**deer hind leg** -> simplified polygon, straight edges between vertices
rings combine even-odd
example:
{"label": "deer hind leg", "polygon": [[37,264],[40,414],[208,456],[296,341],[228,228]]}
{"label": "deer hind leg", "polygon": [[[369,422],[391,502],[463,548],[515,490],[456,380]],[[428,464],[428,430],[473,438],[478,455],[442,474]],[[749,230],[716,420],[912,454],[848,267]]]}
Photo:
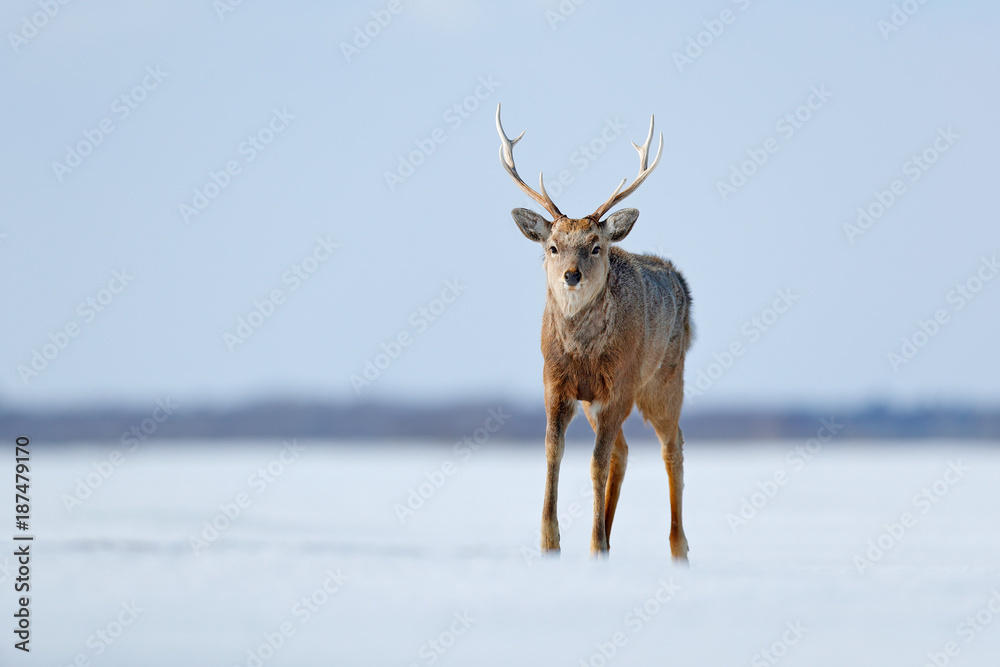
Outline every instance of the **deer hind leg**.
{"label": "deer hind leg", "polygon": [[608,480],[606,489],[605,510],[605,531],[609,549],[612,523],[614,517],[627,464],[628,448],[621,430],[619,430],[613,449]]}
{"label": "deer hind leg", "polygon": [[688,546],[682,523],[683,460],[683,435],[681,429],[678,427],[672,440],[667,444],[663,444],[664,439],[661,435],[661,450],[667,471],[669,480],[671,508],[671,529],[669,538],[672,556],[677,561],[687,562]]}
{"label": "deer hind leg", "polygon": [[678,425],[683,397],[682,382],[682,370],[678,369],[667,376],[653,392],[644,393],[639,402],[639,406],[645,418],[651,422],[661,444],[661,452],[668,476],[671,511],[671,528],[669,538],[673,560],[687,562],[688,546],[682,522],[683,462],[683,435]]}
{"label": "deer hind leg", "polygon": [[[605,491],[605,534],[609,549],[610,547],[610,535],[613,521],[627,464],[628,448],[622,431],[620,427],[612,449],[609,473]],[[591,412],[590,404],[585,402],[584,406],[585,414],[596,434],[598,429],[595,419]]]}
{"label": "deer hind leg", "polygon": [[608,548],[607,498],[610,479],[611,463],[615,443],[621,431],[621,427],[631,408],[631,403],[625,404],[602,405],[600,411],[595,411],[592,403],[591,407],[591,416],[595,418],[596,426],[596,440],[591,465],[591,474],[594,492],[593,510],[594,514],[591,542],[591,555],[598,557],[606,555]]}

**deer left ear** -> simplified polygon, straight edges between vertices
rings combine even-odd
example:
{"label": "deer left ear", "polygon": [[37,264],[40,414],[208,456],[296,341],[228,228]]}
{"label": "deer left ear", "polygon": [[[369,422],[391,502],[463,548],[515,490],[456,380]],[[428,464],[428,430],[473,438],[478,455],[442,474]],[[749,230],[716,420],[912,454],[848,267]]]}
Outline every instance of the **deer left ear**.
{"label": "deer left ear", "polygon": [[640,212],[634,208],[625,208],[614,213],[600,223],[605,229],[611,242],[617,242],[625,238],[631,230]]}
{"label": "deer left ear", "polygon": [[511,215],[524,235],[530,240],[538,242],[544,243],[549,236],[552,223],[547,220],[532,210],[523,208],[516,208],[511,211]]}

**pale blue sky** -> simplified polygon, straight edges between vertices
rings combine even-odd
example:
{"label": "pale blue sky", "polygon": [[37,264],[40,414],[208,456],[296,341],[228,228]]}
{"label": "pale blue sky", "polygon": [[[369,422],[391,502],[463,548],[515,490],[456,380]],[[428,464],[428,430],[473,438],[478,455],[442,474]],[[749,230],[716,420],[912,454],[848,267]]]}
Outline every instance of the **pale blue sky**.
{"label": "pale blue sky", "polygon": [[[698,338],[688,357],[687,382],[714,374],[690,405],[960,401],[998,401],[1000,287],[987,260],[1000,251],[995,199],[1000,132],[997,125],[1000,7],[988,2],[929,3],[884,37],[878,23],[891,17],[893,2],[747,2],[655,3],[587,1],[563,22],[550,22],[559,2],[402,1],[393,16],[388,3],[244,2],[220,19],[211,2],[70,2],[34,33],[25,26],[40,5],[16,0],[1,9],[0,84],[2,88],[0,274],[3,278],[0,401],[21,406],[116,401],[144,404],[167,395],[188,405],[282,395],[356,399],[350,378],[400,335],[410,342],[359,397],[434,400],[504,395],[528,402],[541,398],[539,327],[545,293],[539,250],[518,233],[508,210],[532,204],[510,181],[498,162],[493,112],[502,101],[507,132],[528,131],[514,153],[520,173],[533,183],[542,170],[562,211],[587,215],[638,165],[630,142],[644,139],[650,112],[664,136],[664,155],[657,170],[627,203],[642,212],[623,248],[665,254],[683,270],[693,291]],[[897,196],[884,214],[850,243],[844,228],[896,181]],[[282,291],[272,314],[240,345],[224,336],[275,290]],[[718,187],[750,152],[765,163],[724,201]],[[374,13],[392,17],[349,62],[343,50]],[[401,182],[386,184],[402,156],[432,142],[435,150]],[[81,141],[98,144],[70,171],[52,165]],[[223,186],[197,215],[181,214],[213,177]],[[925,345],[895,370],[888,356],[915,334]],[[751,318],[769,319],[779,290],[793,297],[765,332]],[[706,48],[680,69],[675,57],[700,35]],[[727,369],[710,365],[736,342],[744,352]],[[36,376],[24,373],[36,350],[53,356]],[[938,311],[942,321],[926,341],[918,331]],[[779,120],[811,101],[794,127]],[[971,302],[950,290],[969,282]],[[926,170],[909,161],[928,149]],[[578,149],[594,142],[593,160]]]}

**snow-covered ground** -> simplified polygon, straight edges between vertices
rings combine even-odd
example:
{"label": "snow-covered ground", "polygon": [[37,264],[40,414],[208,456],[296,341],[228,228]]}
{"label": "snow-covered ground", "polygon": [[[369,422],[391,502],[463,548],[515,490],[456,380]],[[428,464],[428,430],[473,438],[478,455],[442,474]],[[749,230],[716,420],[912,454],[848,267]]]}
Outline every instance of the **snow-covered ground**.
{"label": "snow-covered ground", "polygon": [[[1,554],[2,665],[296,665],[628,665],[991,666],[1000,665],[1000,443],[958,444],[951,442],[866,444],[833,442],[686,443],[685,521],[691,549],[690,568],[669,561],[667,481],[657,445],[634,442],[611,541],[611,559],[596,563],[588,557],[590,498],[588,475],[589,443],[571,444],[564,459],[560,501],[562,557],[536,557],[544,471],[543,447],[488,441],[479,451],[427,443],[358,444],[300,441],[290,448],[278,441],[229,443],[149,442],[108,462],[115,444],[33,449],[32,651],[28,656],[12,648],[13,558],[6,547]],[[90,473],[90,497],[66,506]],[[12,455],[0,462],[3,479],[12,480]]]}

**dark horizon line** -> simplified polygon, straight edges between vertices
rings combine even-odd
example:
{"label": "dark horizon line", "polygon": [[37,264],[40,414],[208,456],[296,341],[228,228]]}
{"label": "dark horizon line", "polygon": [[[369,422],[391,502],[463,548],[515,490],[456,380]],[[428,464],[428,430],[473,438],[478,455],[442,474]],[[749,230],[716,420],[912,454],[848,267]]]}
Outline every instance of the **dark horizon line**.
{"label": "dark horizon line", "polygon": [[[501,399],[425,404],[384,401],[331,401],[287,398],[261,399],[228,406],[182,406],[166,398],[143,407],[106,404],[102,407],[22,408],[0,404],[0,436],[9,439],[24,434],[38,441],[60,442],[106,440],[129,442],[149,439],[320,438],[366,440],[424,439],[458,441],[491,427],[497,438],[507,440],[541,440],[545,429],[544,408]],[[916,407],[899,407],[873,402],[853,407],[760,406],[687,408],[680,420],[686,439],[735,440],[810,438],[837,423],[836,439],[890,439],[940,438],[1000,440],[1000,406],[943,405]],[[627,437],[656,437],[634,411],[623,427]],[[573,420],[567,435],[572,438],[593,436],[583,417]]]}

